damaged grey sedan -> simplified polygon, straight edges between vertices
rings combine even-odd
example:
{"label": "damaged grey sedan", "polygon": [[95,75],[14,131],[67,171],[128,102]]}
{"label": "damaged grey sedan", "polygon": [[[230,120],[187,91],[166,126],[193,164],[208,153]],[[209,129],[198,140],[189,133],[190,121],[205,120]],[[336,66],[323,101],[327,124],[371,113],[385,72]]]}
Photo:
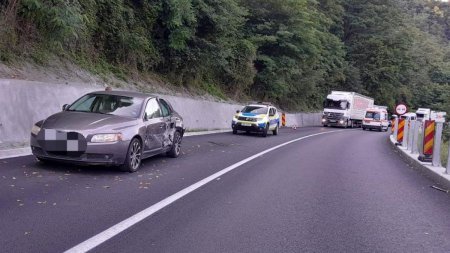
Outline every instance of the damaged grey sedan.
{"label": "damaged grey sedan", "polygon": [[95,165],[118,165],[123,171],[134,172],[138,170],[142,160],[151,156],[164,153],[171,157],[178,157],[181,150],[181,142],[185,131],[182,118],[166,100],[150,95],[136,92],[118,91],[101,91],[87,94],[80,98],[70,105],[64,105],[62,111],[36,123],[32,128],[30,142],[33,155],[40,161],[57,161]]}

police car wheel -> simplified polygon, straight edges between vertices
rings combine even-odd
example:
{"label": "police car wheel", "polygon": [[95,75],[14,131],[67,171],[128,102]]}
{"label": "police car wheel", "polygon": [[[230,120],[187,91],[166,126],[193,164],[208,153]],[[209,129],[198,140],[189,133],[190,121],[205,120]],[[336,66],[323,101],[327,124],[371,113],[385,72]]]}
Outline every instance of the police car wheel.
{"label": "police car wheel", "polygon": [[273,131],[273,135],[278,135],[279,130],[279,126],[277,125],[275,129]]}
{"label": "police car wheel", "polygon": [[237,134],[237,130],[233,129],[232,133],[235,134]]}
{"label": "police car wheel", "polygon": [[267,136],[269,129],[269,125],[268,123],[263,131],[262,135],[263,137],[267,137]]}

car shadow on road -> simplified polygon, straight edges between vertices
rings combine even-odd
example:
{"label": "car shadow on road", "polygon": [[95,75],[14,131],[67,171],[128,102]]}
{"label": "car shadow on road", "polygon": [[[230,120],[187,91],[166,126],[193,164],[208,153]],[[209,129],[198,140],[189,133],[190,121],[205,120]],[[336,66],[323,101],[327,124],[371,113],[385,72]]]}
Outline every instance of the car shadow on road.
{"label": "car shadow on road", "polygon": [[[125,172],[120,170],[119,166],[105,165],[89,165],[77,164],[61,162],[52,161],[40,162],[36,160],[35,165],[34,163],[35,168],[44,171],[51,173],[63,174],[67,173],[76,174],[93,175],[91,176],[102,175],[112,175],[112,176],[134,174],[136,173]],[[154,165],[159,165],[168,158],[164,154],[160,154],[155,156],[144,159],[142,162],[141,168],[137,172],[145,172],[159,167]]]}

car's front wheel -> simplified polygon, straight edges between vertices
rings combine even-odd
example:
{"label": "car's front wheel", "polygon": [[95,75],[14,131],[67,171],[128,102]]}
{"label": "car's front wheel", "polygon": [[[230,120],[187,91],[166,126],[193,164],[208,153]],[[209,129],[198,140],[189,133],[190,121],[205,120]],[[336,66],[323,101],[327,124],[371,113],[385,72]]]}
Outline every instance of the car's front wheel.
{"label": "car's front wheel", "polygon": [[121,167],[121,170],[124,171],[131,172],[129,173],[135,172],[138,170],[141,164],[142,148],[141,142],[136,138],[134,138],[131,142],[129,146],[125,162]]}
{"label": "car's front wheel", "polygon": [[268,123],[262,133],[262,137],[267,137],[269,129],[269,125]]}
{"label": "car's front wheel", "polygon": [[181,152],[181,139],[182,141],[181,133],[178,131],[177,130],[174,134],[172,147],[171,148],[167,153],[168,156],[174,158],[178,157]]}
{"label": "car's front wheel", "polygon": [[279,126],[277,125],[275,129],[273,131],[273,135],[278,135],[279,131]]}

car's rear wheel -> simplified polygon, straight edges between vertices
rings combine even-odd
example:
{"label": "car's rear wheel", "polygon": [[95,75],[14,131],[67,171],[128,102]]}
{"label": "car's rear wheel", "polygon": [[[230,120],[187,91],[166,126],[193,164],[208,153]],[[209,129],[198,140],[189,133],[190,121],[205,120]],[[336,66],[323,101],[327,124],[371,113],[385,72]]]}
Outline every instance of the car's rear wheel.
{"label": "car's rear wheel", "polygon": [[233,134],[237,134],[237,130],[235,129],[233,129]]}
{"label": "car's rear wheel", "polygon": [[142,148],[141,142],[136,138],[134,138],[131,142],[129,146],[125,162],[121,167],[121,170],[124,171],[131,172],[129,173],[135,172],[138,170],[141,164]]}
{"label": "car's rear wheel", "polygon": [[174,134],[172,147],[171,148],[167,153],[168,156],[174,158],[178,157],[181,152],[181,139],[182,141],[181,133],[178,131],[177,130]]}
{"label": "car's rear wheel", "polygon": [[262,137],[267,137],[269,129],[269,124],[266,124],[266,126],[262,133]]}
{"label": "car's rear wheel", "polygon": [[279,126],[277,125],[275,129],[273,131],[273,135],[278,135],[279,130]]}

